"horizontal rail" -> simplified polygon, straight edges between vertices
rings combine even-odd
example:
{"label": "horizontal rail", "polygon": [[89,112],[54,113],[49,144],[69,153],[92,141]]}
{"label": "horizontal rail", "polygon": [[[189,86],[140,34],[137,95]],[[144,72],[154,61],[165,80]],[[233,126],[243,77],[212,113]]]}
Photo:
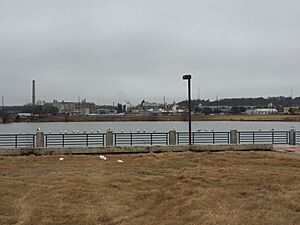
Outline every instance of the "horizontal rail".
{"label": "horizontal rail", "polygon": [[[177,144],[189,144],[189,132],[157,132],[149,133],[145,132],[133,133],[112,133],[110,130],[110,133],[74,133],[44,134],[40,135],[32,134],[0,134],[0,147],[9,147],[13,148],[24,147],[36,147],[37,143],[41,147],[57,146],[61,147],[72,146],[98,146],[113,145],[117,146],[136,145],[167,145],[176,143]],[[256,143],[269,144],[300,144],[300,131],[239,131],[237,134],[237,143],[240,144]],[[231,133],[232,132],[216,132],[212,131],[210,132],[192,132],[192,144],[230,144],[231,139],[235,142],[235,132],[231,138]],[[44,141],[44,145],[39,141],[36,140],[40,140]],[[295,134],[291,137],[289,136]]]}
{"label": "horizontal rail", "polygon": [[45,145],[46,147],[51,146],[59,146],[63,147],[68,146],[104,146],[105,144],[105,133],[101,133],[93,134],[95,133],[91,133],[87,134],[46,134],[44,135],[45,139]]}
{"label": "horizontal rail", "polygon": [[[229,144],[230,142],[230,132],[192,132],[192,144]],[[189,133],[187,132],[178,132],[177,135],[177,144],[188,144],[189,142]]]}
{"label": "horizontal rail", "polygon": [[287,131],[252,131],[240,131],[242,132],[238,132],[238,143],[242,144],[243,143],[261,143],[280,144],[288,144],[289,142],[289,132]]}
{"label": "horizontal rail", "polygon": [[114,138],[114,144],[115,146],[124,145],[168,145],[169,137],[169,133],[115,133],[113,134]]}
{"label": "horizontal rail", "polygon": [[35,145],[35,134],[0,134],[0,147],[12,147],[16,148],[21,147],[34,147]]}

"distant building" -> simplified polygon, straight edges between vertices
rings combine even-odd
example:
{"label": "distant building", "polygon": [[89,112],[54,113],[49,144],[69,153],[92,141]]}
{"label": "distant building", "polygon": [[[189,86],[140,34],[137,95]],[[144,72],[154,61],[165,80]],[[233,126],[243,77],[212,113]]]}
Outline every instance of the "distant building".
{"label": "distant building", "polygon": [[31,118],[32,114],[31,116],[31,113],[19,113],[18,112],[17,117],[21,119],[27,118]]}
{"label": "distant building", "polygon": [[154,102],[151,103],[144,100],[141,102],[141,107],[145,109],[155,109],[159,108],[159,104]]}
{"label": "distant building", "polygon": [[131,111],[132,105],[129,101],[124,101],[126,102],[122,104],[118,103],[117,106],[117,112],[118,114],[123,113],[127,113]]}
{"label": "distant building", "polygon": [[259,115],[274,114],[278,114],[278,110],[273,108],[260,108],[256,109],[250,109],[246,110],[246,114],[255,114]]}
{"label": "distant building", "polygon": [[103,105],[101,106],[97,106],[96,113],[100,115],[107,115],[116,114],[117,112],[116,107],[109,105]]}
{"label": "distant building", "polygon": [[117,113],[119,114],[120,113],[124,113],[125,112],[124,108],[122,104],[118,103],[117,106]]}
{"label": "distant building", "polygon": [[141,111],[136,107],[132,107],[130,110],[130,112],[134,114],[137,114]]}
{"label": "distant building", "polygon": [[56,100],[53,101],[53,106],[57,107],[59,113],[66,113],[74,115],[86,115],[97,112],[96,111],[96,107],[94,103],[90,102],[86,102],[85,98],[82,102],[67,102],[63,101],[59,102]]}
{"label": "distant building", "polygon": [[137,110],[138,109],[140,114],[147,115],[153,114],[158,115],[156,114],[161,114],[163,113],[159,106],[159,104],[154,102],[151,103],[144,100],[140,103],[141,104],[137,106]]}
{"label": "distant building", "polygon": [[219,106],[214,105],[212,106],[204,106],[201,104],[198,105],[198,110],[200,113],[207,114],[228,114],[231,109],[231,107],[227,106],[221,106],[223,105]]}
{"label": "distant building", "polygon": [[181,109],[179,105],[174,103],[173,104],[172,106],[171,104],[171,108],[170,113],[175,114],[181,114],[187,111],[187,109]]}
{"label": "distant building", "polygon": [[172,112],[174,113],[178,113],[180,109],[179,106],[180,105],[174,104],[172,107]]}
{"label": "distant building", "polygon": [[129,101],[125,101],[124,105],[123,103],[124,109],[125,112],[129,112],[132,107],[132,105]]}
{"label": "distant building", "polygon": [[300,107],[284,107],[283,113],[286,114],[300,114]]}

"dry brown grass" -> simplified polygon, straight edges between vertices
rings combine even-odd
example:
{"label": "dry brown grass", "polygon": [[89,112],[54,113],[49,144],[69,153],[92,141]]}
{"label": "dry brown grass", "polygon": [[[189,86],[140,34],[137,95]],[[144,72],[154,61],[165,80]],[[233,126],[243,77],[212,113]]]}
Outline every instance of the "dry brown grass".
{"label": "dry brown grass", "polygon": [[[300,224],[300,157],[285,157],[278,153],[238,152],[203,153],[170,153],[139,155],[118,155],[110,156],[108,161],[101,160],[96,156],[63,156],[65,161],[58,161],[59,156],[0,157],[0,224],[122,224],[139,225],[160,224],[167,225],[208,224],[237,225],[268,224],[293,225]],[[116,163],[119,158],[123,159],[125,163]]]}
{"label": "dry brown grass", "polygon": [[[70,116],[66,117],[61,115],[57,116],[48,116],[34,119],[37,121],[42,122],[63,122],[67,121],[71,122],[94,121],[188,121],[188,115],[114,115],[112,116],[108,115],[102,116],[104,115],[92,116]],[[279,114],[257,115],[246,115],[192,115],[192,120],[195,121],[300,121],[300,115],[285,115]],[[26,122],[29,118],[21,118],[15,122]],[[8,122],[13,122],[13,120],[9,120]],[[1,124],[1,118],[0,121]]]}

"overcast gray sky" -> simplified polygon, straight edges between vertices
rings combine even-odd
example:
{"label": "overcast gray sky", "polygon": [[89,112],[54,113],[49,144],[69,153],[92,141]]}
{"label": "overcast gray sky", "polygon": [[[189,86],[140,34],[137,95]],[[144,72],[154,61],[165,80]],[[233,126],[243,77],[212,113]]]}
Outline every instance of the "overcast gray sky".
{"label": "overcast gray sky", "polygon": [[182,75],[186,73],[192,74],[193,95],[196,99],[200,88],[200,98],[210,99],[230,97],[245,97],[290,95],[292,88],[294,96],[300,96],[300,1],[295,0],[158,0],[13,0],[0,0],[0,95],[4,96],[7,105],[24,104],[31,101],[31,81],[35,78],[37,85],[37,99],[49,101],[56,100],[77,101],[78,96],[100,104],[109,104],[126,100],[136,103],[145,100],[162,102],[164,95],[168,102],[186,99],[186,82],[182,81]]}

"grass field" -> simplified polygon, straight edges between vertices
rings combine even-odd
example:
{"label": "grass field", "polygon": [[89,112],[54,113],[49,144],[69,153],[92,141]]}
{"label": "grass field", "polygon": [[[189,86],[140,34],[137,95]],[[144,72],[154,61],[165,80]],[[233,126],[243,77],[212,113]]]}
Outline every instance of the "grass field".
{"label": "grass field", "polygon": [[[108,161],[101,160],[98,156],[48,156],[0,157],[0,224],[108,224],[148,225],[152,224],[173,225],[205,224],[240,225],[266,224],[279,225],[300,225],[300,156],[288,157],[281,153],[241,152],[196,153],[187,152],[183,153],[174,153],[123,155],[108,156]],[[123,159],[124,163],[118,163],[117,159]],[[59,157],[64,157],[63,161],[59,161]]]}

